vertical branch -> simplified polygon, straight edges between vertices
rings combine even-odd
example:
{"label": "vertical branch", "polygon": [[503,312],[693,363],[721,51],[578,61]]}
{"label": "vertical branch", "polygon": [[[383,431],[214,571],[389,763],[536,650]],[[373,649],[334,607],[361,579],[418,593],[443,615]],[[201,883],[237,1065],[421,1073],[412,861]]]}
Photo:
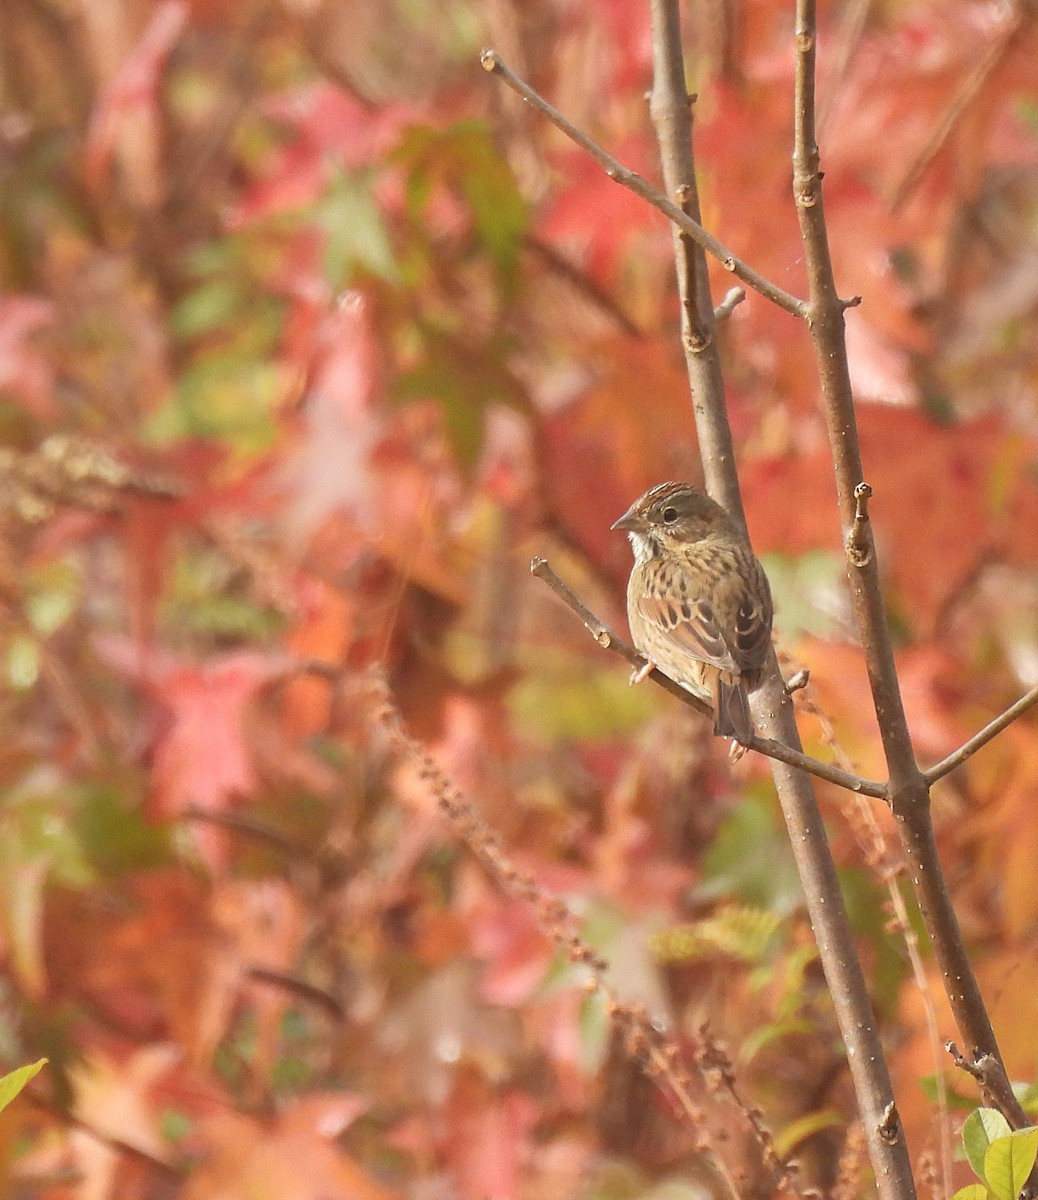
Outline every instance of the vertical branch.
{"label": "vertical branch", "polygon": [[[772,768],[826,978],[831,991],[866,1132],[870,1156],[882,1200],[909,1200],[915,1195],[908,1155],[894,1104],[891,1085],[861,968],[855,950],[811,781],[804,773],[774,761]],[[742,522],[743,518],[707,278],[705,256],[691,241],[675,233],[678,283],[682,304],[682,329],[697,428],[708,490]],[[666,189],[692,215],[698,215],[689,105],[685,82],[677,0],[650,0],[653,32],[654,76],[651,109],[659,141]],[[767,680],[754,706],[757,723],[769,736],[800,749],[800,741],[791,706],[773,655]]]}
{"label": "vertical branch", "polygon": [[[724,399],[724,386],[716,340],[716,325],[705,253],[685,234],[672,225],[681,313],[681,330],[699,444],[708,492],[745,528],[745,521],[735,468],[733,442]],[[699,224],[700,210],[692,147],[692,101],[686,87],[678,5],[667,0],[651,0],[654,79],[649,105],[660,148],[665,192]]]}
{"label": "vertical branch", "polygon": [[844,309],[849,305],[837,296],[825,222],[814,114],[816,33],[814,0],[798,0],[796,34],[794,193],[809,278],[808,321],[816,354],[835,469],[841,519],[846,542],[854,532],[855,551],[848,577],[892,785],[896,788],[921,780],[911,746],[882,601],[877,562],[869,523],[854,520],[859,511],[856,489],[864,480],[844,339]]}
{"label": "vertical branch", "polygon": [[793,184],[809,281],[808,322],[814,344],[835,471],[840,512],[847,553],[849,584],[889,774],[889,797],[907,857],[918,902],[942,972],[945,988],[957,1023],[975,1063],[985,1063],[981,1084],[987,1101],[1000,1108],[1012,1125],[1026,1125],[1026,1118],[1009,1085],[990,1021],[967,954],[938,858],[932,826],[928,785],[915,760],[895,667],[893,649],[885,616],[877,557],[867,510],[870,492],[864,480],[844,336],[844,310],[855,301],[842,300],[837,293],[829,250],[815,132],[816,13],[814,0],[797,0]]}

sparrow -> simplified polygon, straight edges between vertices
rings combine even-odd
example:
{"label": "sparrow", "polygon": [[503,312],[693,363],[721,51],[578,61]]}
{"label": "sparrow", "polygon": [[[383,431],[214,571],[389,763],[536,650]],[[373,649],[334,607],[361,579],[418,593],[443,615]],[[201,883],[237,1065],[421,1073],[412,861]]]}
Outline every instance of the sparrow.
{"label": "sparrow", "polygon": [[634,645],[648,661],[631,679],[638,683],[656,667],[690,692],[711,703],[714,711],[713,733],[747,745],[754,735],[747,695],[759,685],[771,638],[773,607],[768,579],[741,531],[722,506],[694,486],[681,482],[664,482],[644,493],[611,528],[628,532],[635,558],[627,589],[628,620]]}

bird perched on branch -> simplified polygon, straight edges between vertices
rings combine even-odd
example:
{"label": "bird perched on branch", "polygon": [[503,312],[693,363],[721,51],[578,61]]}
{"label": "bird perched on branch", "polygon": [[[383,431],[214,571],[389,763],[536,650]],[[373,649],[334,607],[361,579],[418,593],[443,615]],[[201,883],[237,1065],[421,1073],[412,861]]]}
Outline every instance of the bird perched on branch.
{"label": "bird perched on branch", "polygon": [[748,745],[753,733],[747,695],[760,684],[761,672],[770,643],[773,609],[768,579],[739,528],[719,504],[688,483],[665,482],[647,491],[611,528],[629,533],[635,560],[627,590],[628,619],[634,644],[648,662],[632,676],[632,683],[642,680],[656,667],[687,690],[711,703],[714,710],[714,733]]}

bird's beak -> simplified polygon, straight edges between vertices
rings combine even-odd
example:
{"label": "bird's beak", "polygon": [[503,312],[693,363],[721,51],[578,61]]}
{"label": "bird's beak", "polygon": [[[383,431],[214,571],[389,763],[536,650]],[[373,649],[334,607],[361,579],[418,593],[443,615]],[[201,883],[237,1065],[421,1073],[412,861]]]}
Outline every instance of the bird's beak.
{"label": "bird's beak", "polygon": [[641,532],[645,530],[646,526],[646,522],[643,515],[635,511],[633,506],[611,526],[612,530],[631,532]]}

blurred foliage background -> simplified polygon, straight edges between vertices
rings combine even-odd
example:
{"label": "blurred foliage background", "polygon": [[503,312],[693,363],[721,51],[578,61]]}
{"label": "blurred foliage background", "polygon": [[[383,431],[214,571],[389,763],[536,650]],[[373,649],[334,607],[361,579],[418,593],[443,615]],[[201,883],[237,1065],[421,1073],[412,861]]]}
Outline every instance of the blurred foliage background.
{"label": "blurred foliage background", "polygon": [[[527,1198],[727,1195],[709,1151],[627,1058],[598,998],[458,842],[418,773],[391,753],[360,684],[379,665],[408,724],[541,884],[571,900],[620,997],[641,1003],[691,1046],[704,1022],[727,1045],[743,1091],[814,1185],[867,1191],[847,1071],[765,765],[751,756],[732,770],[704,720],[628,677],[527,570],[543,554],[618,629],[630,548],[608,526],[646,486],[672,476],[701,480],[679,341],[668,228],[479,67],[486,44],[628,165],[655,179],[647,10],[622,0],[4,0],[0,37],[0,696],[6,734],[0,752],[0,1066],[50,1057],[50,1068],[0,1120],[2,1194],[35,1198]],[[864,303],[847,314],[852,371],[907,709],[921,759],[937,760],[1038,680],[1038,83],[1033,5],[822,2],[821,139],[837,280]],[[845,600],[840,535],[811,348],[797,322],[751,295],[721,329],[749,526],[777,594],[777,639],[791,667],[811,668],[801,724],[809,750],[882,774],[868,688]],[[686,30],[705,221],[734,251],[788,290],[805,285],[790,188],[793,5],[762,0],[690,4]],[[1024,1081],[1036,1070],[1038,720],[1031,714],[936,790],[940,845],[1010,1069]],[[934,1104],[952,1025],[933,980],[938,1044],[862,834],[865,813],[820,789],[915,1157],[926,1178],[972,1087],[949,1072],[952,1106]],[[303,669],[310,659],[335,667],[339,686]]]}

